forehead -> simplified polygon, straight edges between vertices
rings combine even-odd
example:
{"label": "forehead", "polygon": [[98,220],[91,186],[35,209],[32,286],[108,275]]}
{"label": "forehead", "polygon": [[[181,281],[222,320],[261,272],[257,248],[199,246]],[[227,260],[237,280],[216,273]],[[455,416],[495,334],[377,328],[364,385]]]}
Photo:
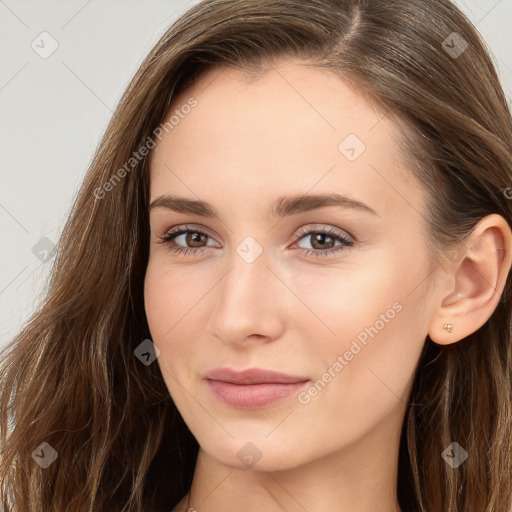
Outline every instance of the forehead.
{"label": "forehead", "polygon": [[[338,192],[363,198],[377,210],[398,209],[400,195],[416,194],[419,202],[421,193],[396,145],[399,132],[393,122],[377,110],[338,76],[330,71],[299,62],[285,61],[272,66],[256,75],[228,67],[213,68],[201,75],[195,83],[173,99],[166,121],[173,120],[172,127],[152,151],[150,163],[151,197],[167,193],[192,194],[216,204],[215,192],[223,193],[222,198],[230,197],[227,190],[236,190],[240,207],[257,197],[288,195],[313,190],[317,192]],[[196,102],[193,108],[185,108],[192,100]]]}

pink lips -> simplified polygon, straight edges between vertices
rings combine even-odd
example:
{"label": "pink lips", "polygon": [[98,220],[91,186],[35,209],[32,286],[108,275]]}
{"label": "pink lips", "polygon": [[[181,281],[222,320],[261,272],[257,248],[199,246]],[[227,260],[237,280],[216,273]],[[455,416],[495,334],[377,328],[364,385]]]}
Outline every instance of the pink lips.
{"label": "pink lips", "polygon": [[221,402],[232,407],[244,409],[256,409],[271,405],[294,394],[306,385],[310,380],[305,377],[293,376],[278,372],[256,368],[239,371],[224,367],[215,369],[207,373],[204,377],[210,389],[216,398]]}

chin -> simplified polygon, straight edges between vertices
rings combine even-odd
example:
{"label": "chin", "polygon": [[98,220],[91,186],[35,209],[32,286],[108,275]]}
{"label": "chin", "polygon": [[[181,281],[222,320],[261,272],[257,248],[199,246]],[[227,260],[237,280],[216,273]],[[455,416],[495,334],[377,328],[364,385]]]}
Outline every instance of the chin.
{"label": "chin", "polygon": [[[233,438],[226,435],[220,443],[218,438],[212,439],[200,444],[203,451],[220,464],[233,469],[260,471],[278,471],[292,469],[306,462],[305,444],[299,442],[293,443],[286,443],[285,438],[278,436],[272,439],[264,437],[271,431],[267,429],[267,433],[256,436],[244,435]],[[289,442],[293,440],[288,437]]]}

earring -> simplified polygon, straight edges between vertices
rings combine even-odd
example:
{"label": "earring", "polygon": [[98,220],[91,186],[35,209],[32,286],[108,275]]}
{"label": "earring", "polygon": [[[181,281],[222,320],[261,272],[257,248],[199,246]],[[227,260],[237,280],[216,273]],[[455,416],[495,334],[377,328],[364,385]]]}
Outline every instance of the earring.
{"label": "earring", "polygon": [[448,323],[446,324],[444,324],[443,328],[445,329],[450,333],[454,332],[453,331],[453,327],[454,328],[452,324]]}

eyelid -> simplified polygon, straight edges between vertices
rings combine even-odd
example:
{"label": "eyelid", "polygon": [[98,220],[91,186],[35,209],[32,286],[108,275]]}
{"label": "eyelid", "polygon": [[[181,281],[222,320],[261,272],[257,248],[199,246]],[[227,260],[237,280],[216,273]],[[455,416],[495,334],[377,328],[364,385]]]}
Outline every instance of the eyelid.
{"label": "eyelid", "polygon": [[209,229],[201,225],[189,224],[181,224],[174,226],[163,231],[162,237],[173,234],[177,232],[184,231],[196,231],[201,232],[205,234],[212,239],[216,240],[216,238]]}
{"label": "eyelid", "polygon": [[[304,235],[310,235],[312,231],[328,232],[331,234],[352,240],[354,242],[358,242],[357,238],[348,231],[335,226],[317,223],[313,223],[300,227],[299,229],[294,235],[294,243],[300,240]],[[209,229],[201,225],[189,224],[180,224],[165,230],[160,238],[182,231],[192,231],[196,230],[205,234],[212,239],[216,239]]]}
{"label": "eyelid", "polygon": [[313,223],[308,225],[300,227],[296,235],[296,239],[300,239],[303,235],[307,235],[314,231],[326,232],[340,237],[349,239],[354,242],[358,242],[358,239],[354,236],[348,231],[328,224]]}

